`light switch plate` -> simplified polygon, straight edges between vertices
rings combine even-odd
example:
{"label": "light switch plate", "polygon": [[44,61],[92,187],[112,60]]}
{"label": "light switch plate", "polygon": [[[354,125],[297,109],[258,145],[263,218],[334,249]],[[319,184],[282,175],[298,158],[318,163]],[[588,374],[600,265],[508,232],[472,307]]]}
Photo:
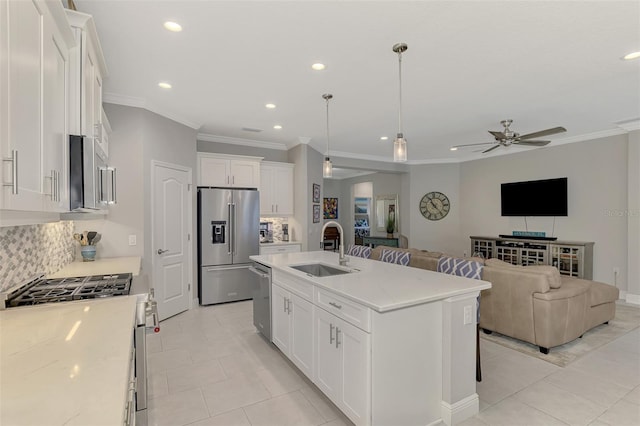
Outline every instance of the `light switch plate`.
{"label": "light switch plate", "polygon": [[465,306],[464,309],[464,323],[465,325],[473,323],[472,322],[472,315],[473,309],[472,311],[472,306]]}
{"label": "light switch plate", "polygon": [[135,246],[137,243],[137,239],[135,234],[131,234],[133,235],[129,235],[128,239],[129,245],[130,246]]}

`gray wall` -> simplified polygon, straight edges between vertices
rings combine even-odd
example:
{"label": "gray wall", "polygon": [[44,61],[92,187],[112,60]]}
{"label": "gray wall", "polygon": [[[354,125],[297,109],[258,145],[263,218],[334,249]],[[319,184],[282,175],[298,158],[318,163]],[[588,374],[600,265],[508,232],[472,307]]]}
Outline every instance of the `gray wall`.
{"label": "gray wall", "polygon": [[[474,235],[496,236],[500,234],[510,234],[514,230],[525,230],[525,222],[523,217],[502,217],[500,213],[500,183],[562,177],[568,177],[568,217],[555,218],[549,217],[527,217],[528,229],[532,231],[543,231],[562,240],[587,241],[595,242],[594,253],[594,280],[614,284],[613,267],[619,268],[620,274],[617,278],[617,285],[622,291],[627,289],[627,215],[616,215],[609,212],[627,210],[627,174],[628,136],[622,135],[585,142],[548,147],[506,156],[495,157],[464,163],[460,166],[460,204],[458,208],[461,223],[458,254],[463,250],[469,250],[469,236]],[[450,178],[443,175],[442,181]]]}
{"label": "gray wall", "polygon": [[[409,178],[409,196],[410,202],[408,207],[410,224],[410,247],[444,252],[462,256],[460,231],[462,208],[460,200],[460,164],[435,164],[431,165],[412,166]],[[450,213],[442,219],[437,221],[428,220],[423,217],[419,209],[419,202],[425,194],[433,191],[441,192],[449,198],[451,205]]]}
{"label": "gray wall", "polygon": [[638,304],[640,304],[640,130],[629,134],[628,178],[628,209],[625,213],[627,217],[628,225],[628,288],[627,301]]}
{"label": "gray wall", "polygon": [[[133,255],[142,256],[142,276],[151,277],[153,249],[151,245],[151,184],[150,179],[151,159],[179,165],[191,168],[194,181],[196,170],[196,131],[183,125],[143,109],[113,104],[103,104],[113,130],[109,140],[109,149],[110,163],[118,169],[118,203],[112,206],[107,217],[89,222],[76,220],[75,225],[77,230],[91,228],[103,233],[99,248],[102,257],[126,256]],[[194,217],[192,235],[195,235],[196,198],[193,190],[192,208]],[[137,236],[137,246],[128,246],[128,236],[132,234]],[[192,238],[192,251],[195,264],[196,239]]]}

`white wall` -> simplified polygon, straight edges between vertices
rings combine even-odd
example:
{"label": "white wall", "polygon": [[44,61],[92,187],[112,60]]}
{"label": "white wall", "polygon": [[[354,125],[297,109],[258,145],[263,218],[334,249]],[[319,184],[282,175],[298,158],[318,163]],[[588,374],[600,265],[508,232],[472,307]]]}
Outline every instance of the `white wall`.
{"label": "white wall", "polygon": [[628,230],[628,282],[626,300],[631,303],[640,304],[640,131],[635,131],[629,134],[628,157],[628,208],[627,212]]}
{"label": "white wall", "polygon": [[495,236],[525,229],[525,222],[523,217],[500,217],[500,183],[562,177],[568,177],[568,216],[554,219],[550,217],[527,218],[529,231],[543,231],[561,240],[594,241],[594,280],[614,284],[613,267],[619,268],[618,286],[622,291],[627,289],[627,216],[614,213],[627,210],[627,163],[628,147],[626,134],[591,141],[547,147],[505,156],[495,157],[463,163],[460,168],[460,203],[458,209],[461,223],[460,234],[464,243],[461,247],[469,249],[469,235]]}

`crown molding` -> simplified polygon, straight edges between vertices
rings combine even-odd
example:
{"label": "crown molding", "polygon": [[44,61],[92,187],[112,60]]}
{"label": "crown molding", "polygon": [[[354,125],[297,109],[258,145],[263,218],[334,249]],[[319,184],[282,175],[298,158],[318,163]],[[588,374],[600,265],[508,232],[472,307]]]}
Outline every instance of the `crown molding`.
{"label": "crown molding", "polygon": [[640,118],[635,118],[637,119],[626,120],[614,123],[617,125],[621,128],[629,132],[632,131],[640,130]]}
{"label": "crown molding", "polygon": [[112,93],[103,93],[103,101],[109,103],[127,106],[142,108],[162,116],[196,130],[198,130],[202,125],[191,121],[173,113],[167,111],[147,101],[143,98],[140,98],[129,96]]}
{"label": "crown molding", "polygon": [[597,139],[620,135],[628,133],[627,131],[621,128],[616,129],[611,129],[590,133],[559,139],[554,139],[552,142],[554,146],[559,145],[580,142]]}
{"label": "crown molding", "polygon": [[281,143],[270,142],[255,140],[222,136],[203,133],[197,133],[197,140],[201,141],[221,143],[236,145],[279,150],[288,150],[288,148],[285,144]]}

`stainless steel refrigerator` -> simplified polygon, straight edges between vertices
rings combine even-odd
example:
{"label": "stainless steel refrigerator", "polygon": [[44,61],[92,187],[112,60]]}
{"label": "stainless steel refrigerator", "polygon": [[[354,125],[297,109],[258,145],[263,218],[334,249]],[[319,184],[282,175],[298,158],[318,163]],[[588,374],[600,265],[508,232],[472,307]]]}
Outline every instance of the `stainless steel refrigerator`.
{"label": "stainless steel refrigerator", "polygon": [[253,290],[258,284],[258,277],[248,269],[253,265],[248,256],[259,254],[259,194],[258,190],[242,189],[210,188],[200,187],[198,191],[198,255],[199,267],[198,286],[199,304],[204,305],[251,299]]}

